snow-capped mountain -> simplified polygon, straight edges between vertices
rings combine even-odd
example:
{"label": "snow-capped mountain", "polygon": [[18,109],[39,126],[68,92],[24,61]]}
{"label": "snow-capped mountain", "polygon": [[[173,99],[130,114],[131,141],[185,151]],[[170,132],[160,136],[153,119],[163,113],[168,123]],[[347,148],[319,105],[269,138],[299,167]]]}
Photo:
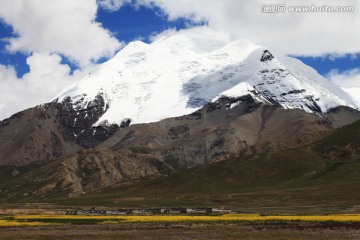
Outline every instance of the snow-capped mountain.
{"label": "snow-capped mountain", "polygon": [[149,44],[138,41],[130,43],[113,58],[102,65],[83,79],[70,87],[54,99],[60,103],[65,101],[72,104],[76,111],[89,108],[96,99],[102,102],[102,115],[94,125],[132,123],[145,123],[158,121],[166,118],[188,114],[223,96],[237,97],[250,94],[253,98],[265,103],[279,105],[283,108],[290,109],[298,108],[310,112],[321,113],[338,106],[358,107],[349,95],[320,75],[312,68],[293,58],[276,59],[266,48],[254,44],[246,40],[238,40],[225,46],[207,51],[196,51],[193,41],[183,36],[171,36],[160,39]]}
{"label": "snow-capped mountain", "polygon": [[[237,159],[233,156],[253,155],[259,153],[268,154],[286,149],[297,149],[322,139],[341,127],[360,119],[360,112],[355,110],[360,102],[353,101],[349,95],[318,74],[315,70],[292,58],[276,58],[269,50],[245,40],[239,40],[224,46],[200,39],[196,42],[180,35],[163,38],[150,44],[134,42],[123,49],[111,60],[101,65],[86,77],[70,87],[50,102],[22,111],[0,122],[0,166],[7,166],[4,173],[8,180],[0,186],[8,187],[0,195],[11,201],[14,197],[57,196],[61,193],[75,195],[132,182],[141,179],[164,175],[216,161]],[[345,153],[352,158],[357,151],[353,143],[344,144]],[[272,164],[272,159],[266,157],[261,162],[253,161],[255,170],[259,164]],[[334,154],[330,146],[329,155],[341,158],[345,154]],[[287,163],[289,167],[297,166]]]}

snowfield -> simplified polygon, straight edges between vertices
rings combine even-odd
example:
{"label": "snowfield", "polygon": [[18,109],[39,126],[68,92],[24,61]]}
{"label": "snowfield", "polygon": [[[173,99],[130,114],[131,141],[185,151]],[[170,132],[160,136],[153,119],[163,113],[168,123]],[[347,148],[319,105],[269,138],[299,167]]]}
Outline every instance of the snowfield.
{"label": "snowfield", "polygon": [[219,48],[214,49],[215,44],[210,41],[206,41],[209,47],[203,47],[201,51],[197,50],[195,41],[182,36],[177,35],[162,38],[149,44],[138,41],[130,43],[117,53],[115,57],[99,66],[97,69],[56,97],[56,101],[62,102],[66,97],[70,97],[76,110],[86,109],[97,96],[101,96],[106,103],[104,107],[106,111],[94,125],[107,124],[118,124],[127,119],[131,119],[131,124],[155,122],[165,118],[179,116],[193,112],[209,102],[214,101],[222,96],[230,96],[235,97],[250,94],[256,99],[265,103],[276,104],[288,109],[297,108],[310,112],[325,112],[334,107],[342,105],[357,108],[357,103],[345,92],[320,75],[312,68],[293,58],[278,59],[263,47],[253,44],[247,40],[241,39]]}

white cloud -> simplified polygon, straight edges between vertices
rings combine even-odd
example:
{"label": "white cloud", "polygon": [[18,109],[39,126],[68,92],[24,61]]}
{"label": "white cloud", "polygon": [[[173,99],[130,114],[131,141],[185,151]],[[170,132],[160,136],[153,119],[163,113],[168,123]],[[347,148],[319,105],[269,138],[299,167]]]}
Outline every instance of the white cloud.
{"label": "white cloud", "polygon": [[[240,1],[238,0],[173,0],[137,0],[137,4],[141,4],[151,7],[155,5],[159,7],[168,15],[169,19],[173,19],[184,17],[196,20],[206,19],[208,22],[208,27],[216,31],[226,32],[234,40],[240,38],[246,38],[255,43],[269,47],[274,52],[281,54],[308,55],[311,56],[327,54],[339,54],[360,52],[360,31],[358,30],[360,26],[360,20],[359,1],[355,0],[346,0],[342,1],[332,0],[320,0],[316,1],[310,0],[279,0],[275,1],[257,0]],[[355,11],[351,13],[331,13],[327,12],[317,13],[292,13],[288,12],[282,13],[261,13],[262,5],[271,3],[278,4],[285,4],[288,6],[310,6],[314,5],[319,6],[325,5],[330,6],[355,6]]]}
{"label": "white cloud", "polygon": [[339,72],[339,70],[335,69],[331,71],[330,72],[327,76],[331,81],[340,87],[352,97],[354,102],[358,107],[360,110],[360,68],[355,68],[350,70],[342,72]]}
{"label": "white cloud", "polygon": [[76,63],[83,67],[103,57],[109,57],[113,55],[115,51],[121,47],[121,43],[114,37],[96,21],[97,4],[95,0],[31,0],[19,0],[15,1],[11,0],[1,0],[0,16],[7,24],[11,25],[16,36],[5,40],[8,41],[7,50],[13,52],[21,51],[30,54],[33,52],[46,52],[57,53],[66,56]]}
{"label": "white cloud", "polygon": [[353,101],[359,110],[360,110],[360,88],[358,87],[353,87],[349,88],[341,88],[346,92],[352,97]]}
{"label": "white cloud", "polygon": [[98,0],[98,5],[102,8],[106,10],[111,11],[111,12],[116,11],[122,7],[125,4],[131,3],[131,0]]}
{"label": "white cloud", "polygon": [[59,93],[59,91],[65,88],[76,80],[80,79],[84,73],[80,71],[75,71],[71,76],[69,66],[65,64],[61,64],[61,57],[56,54],[34,53],[26,59],[31,71],[21,78],[17,78],[15,69],[11,66],[0,65],[0,94],[1,98],[0,107],[0,120],[8,117],[14,113],[39,104],[51,101],[53,97]]}
{"label": "white cloud", "polygon": [[360,68],[355,68],[350,70],[341,72],[340,73],[338,69],[333,69],[332,72],[331,70],[327,76],[330,80],[339,86],[347,88],[356,87],[360,88]]}
{"label": "white cloud", "polygon": [[[111,57],[123,44],[95,20],[98,7],[96,0],[16,0],[2,0],[0,8],[0,20],[12,27],[15,37],[1,39],[7,43],[6,50],[10,52],[22,52],[28,54],[27,63],[31,70],[21,78],[17,78],[16,71],[13,66],[0,65],[0,120],[11,115],[16,112],[49,101],[62,90],[80,78],[83,72],[88,72],[97,60],[104,57]],[[61,55],[65,56],[82,69],[70,74],[69,66],[61,63]],[[112,5],[117,7],[118,1],[114,0]]]}
{"label": "white cloud", "polygon": [[168,29],[160,33],[154,33],[154,35],[150,37],[150,41],[154,41],[166,36],[176,35],[180,35],[190,39],[193,46],[193,50],[199,52],[208,52],[222,47],[230,41],[230,36],[225,32],[215,31],[205,26],[198,26],[190,29],[183,29],[178,31],[175,29]]}

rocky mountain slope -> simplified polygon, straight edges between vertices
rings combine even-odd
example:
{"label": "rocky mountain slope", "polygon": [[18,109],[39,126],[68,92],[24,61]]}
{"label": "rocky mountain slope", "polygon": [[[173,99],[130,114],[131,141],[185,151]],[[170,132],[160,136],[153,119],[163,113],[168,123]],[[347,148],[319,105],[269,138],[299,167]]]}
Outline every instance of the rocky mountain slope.
{"label": "rocky mountain slope", "polygon": [[116,206],[117,203],[126,206],[208,206],[228,207],[243,212],[286,212],[293,211],[300,214],[304,214],[324,212],[331,213],[345,212],[350,213],[358,213],[360,194],[357,188],[360,177],[360,120],[352,124],[336,130],[333,134],[315,143],[298,148],[269,153],[263,153],[244,156],[197,167],[169,176],[141,182],[128,186],[124,186],[82,196],[75,198],[56,200],[64,204],[68,204],[84,206],[88,203]]}
{"label": "rocky mountain slope", "polygon": [[[358,173],[360,150],[358,142],[359,136],[359,121],[333,131],[321,140],[309,145],[305,144],[301,146],[298,142],[295,148],[273,151],[265,151],[255,143],[253,153],[228,158],[224,160],[209,164],[205,164],[187,170],[183,169],[175,174],[173,170],[173,165],[167,163],[161,156],[146,149],[134,148],[121,148],[114,151],[107,148],[85,149],[70,157],[56,160],[46,164],[37,164],[30,166],[0,166],[0,199],[5,202],[24,201],[36,201],[43,199],[64,198],[60,201],[67,204],[75,204],[90,205],[97,204],[112,205],[124,201],[131,205],[165,204],[171,206],[175,204],[208,204],[212,206],[271,206],[281,204],[289,204],[293,206],[297,204],[327,204],[328,198],[329,184],[331,184],[331,197],[332,204],[355,204],[360,196],[356,190],[357,182],[360,178]],[[75,197],[85,193],[84,197],[67,199],[67,197]]]}
{"label": "rocky mountain slope", "polygon": [[156,41],[151,44],[136,42],[130,44],[109,61],[62,93],[51,102],[18,113],[0,122],[0,166],[4,181],[0,189],[3,197],[8,200],[18,196],[32,198],[62,195],[77,195],[136,180],[169,174],[197,166],[241,156],[250,156],[254,154],[275,152],[300,147],[326,137],[336,129],[360,119],[360,113],[351,97],[299,61],[291,58],[277,59],[266,49],[242,39],[225,46],[200,52],[190,40],[173,36]]}
{"label": "rocky mountain slope", "polygon": [[[95,146],[106,139],[120,128],[116,125],[110,125],[93,127],[93,124],[97,121],[102,110],[103,102],[95,100],[92,105],[80,112],[75,111],[72,107],[65,102],[61,104],[54,102],[38,106],[18,113],[7,119],[0,122],[0,165],[27,165],[36,162],[53,160],[64,156],[68,156],[75,153],[83,148]],[[85,114],[88,117],[84,118]],[[80,120],[76,121],[77,117]]]}
{"label": "rocky mountain slope", "polygon": [[[5,179],[0,187],[2,197],[8,201],[15,198],[33,199],[63,196],[72,196],[129,183],[138,180],[162,176],[179,172],[189,168],[222,160],[232,159],[237,156],[251,156],[262,153],[266,154],[301,147],[330,135],[335,129],[330,117],[322,117],[296,109],[283,109],[278,106],[268,105],[256,102],[250,95],[235,99],[224,97],[205,106],[192,114],[148,124],[136,124],[119,130],[95,148],[84,149],[75,153],[68,152],[65,156],[50,160],[38,161],[26,166],[22,163],[17,166],[2,166],[2,175]],[[344,107],[337,110],[349,119],[360,118],[359,112]],[[237,103],[235,107],[229,108],[233,103]]]}

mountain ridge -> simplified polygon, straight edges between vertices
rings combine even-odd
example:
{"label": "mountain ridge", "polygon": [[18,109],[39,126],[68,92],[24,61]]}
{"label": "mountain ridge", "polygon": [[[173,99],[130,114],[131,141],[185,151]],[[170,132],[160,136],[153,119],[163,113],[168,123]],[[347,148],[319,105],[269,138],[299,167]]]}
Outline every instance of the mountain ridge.
{"label": "mountain ridge", "polygon": [[231,97],[239,97],[243,95],[251,94],[263,103],[277,104],[286,109],[298,108],[310,112],[326,112],[330,109],[339,106],[347,106],[353,108],[359,108],[349,95],[334,85],[311,68],[292,58],[284,58],[280,60],[273,56],[270,51],[247,40],[241,39],[209,52],[196,52],[193,48],[193,43],[186,37],[172,36],[147,44],[138,41],[129,44],[117,54],[114,58],[103,64],[96,70],[58,96],[55,100],[60,103],[65,99],[71,100],[75,110],[80,110],[86,108],[90,102],[97,98],[102,98],[104,102],[104,113],[95,125],[108,124],[115,124],[119,125],[130,120],[130,124],[155,122],[170,117],[174,117],[189,114],[199,109],[207,103],[215,100],[221,96],[228,96],[232,91]]}
{"label": "mountain ridge", "polygon": [[3,173],[4,183],[0,192],[5,200],[20,196],[27,199],[50,196],[78,195],[142,179],[147,179],[184,171],[186,169],[234,158],[251,156],[255,154],[269,155],[289,149],[295,149],[320,140],[333,133],[337,129],[360,119],[360,113],[349,96],[311,68],[292,58],[278,59],[268,50],[242,39],[222,47],[214,47],[210,52],[205,48],[201,51],[195,51],[193,43],[189,39],[168,37],[149,44],[138,42],[131,43],[110,60],[82,80],[70,87],[51,102],[28,109],[0,122],[0,168]]}

